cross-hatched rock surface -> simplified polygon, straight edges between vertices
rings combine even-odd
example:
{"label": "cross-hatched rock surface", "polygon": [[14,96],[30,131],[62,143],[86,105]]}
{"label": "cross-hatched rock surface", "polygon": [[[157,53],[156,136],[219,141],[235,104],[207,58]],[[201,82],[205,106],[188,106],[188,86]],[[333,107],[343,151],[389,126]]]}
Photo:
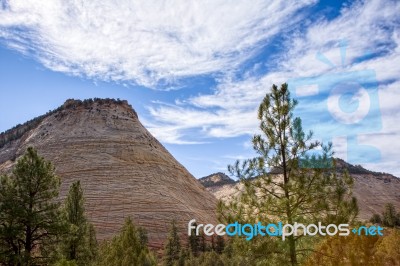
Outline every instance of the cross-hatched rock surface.
{"label": "cross-hatched rock surface", "polygon": [[126,101],[97,99],[88,101],[68,100],[63,106],[37,119],[16,127],[0,135],[3,144],[0,149],[0,172],[9,172],[17,158],[24,153],[29,146],[35,147],[40,155],[53,162],[62,181],[61,187],[60,200],[65,198],[70,185],[76,180],[80,180],[84,190],[86,213],[91,222],[95,225],[98,239],[102,240],[112,237],[122,226],[125,218],[131,216],[135,223],[146,228],[148,232],[150,247],[161,248],[168,234],[171,220],[175,218],[182,237],[186,232],[187,223],[191,218],[203,223],[217,223],[215,212],[216,198],[202,186],[141,124],[136,113]]}

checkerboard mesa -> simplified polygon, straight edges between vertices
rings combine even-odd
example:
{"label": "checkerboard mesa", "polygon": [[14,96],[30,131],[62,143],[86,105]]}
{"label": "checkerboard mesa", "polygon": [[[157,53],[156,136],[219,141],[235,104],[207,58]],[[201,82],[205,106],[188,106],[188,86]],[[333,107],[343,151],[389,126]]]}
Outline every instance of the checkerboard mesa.
{"label": "checkerboard mesa", "polygon": [[215,209],[216,205],[216,198],[202,186],[164,147],[140,122],[137,114],[127,101],[110,99],[91,99],[82,101],[69,99],[62,106],[41,116],[0,134],[0,141],[4,141],[0,148],[0,172],[6,172],[10,170],[19,156],[30,146],[36,147],[40,155],[53,162],[62,181],[61,187],[60,200],[65,198],[69,187],[75,180],[80,180],[85,194],[87,215],[97,230],[97,235],[100,240],[112,237],[121,227],[125,218],[130,216],[136,224],[144,227],[148,230],[150,247],[160,248],[166,239],[171,220],[175,219],[181,234],[185,233],[187,221],[194,218],[205,223],[216,223]]}

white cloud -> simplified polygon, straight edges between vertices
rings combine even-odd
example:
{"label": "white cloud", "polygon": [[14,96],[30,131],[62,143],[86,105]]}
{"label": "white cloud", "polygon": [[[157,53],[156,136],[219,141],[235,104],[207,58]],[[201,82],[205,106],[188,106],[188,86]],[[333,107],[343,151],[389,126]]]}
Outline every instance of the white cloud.
{"label": "white cloud", "polygon": [[[379,84],[379,99],[382,118],[382,129],[380,133],[359,135],[361,143],[376,146],[382,153],[382,161],[371,168],[378,169],[381,162],[390,167],[384,170],[400,176],[398,153],[400,149],[400,142],[396,141],[399,137],[400,128],[398,111],[400,106],[400,26],[400,21],[398,15],[400,8],[400,1],[375,1],[358,2],[342,10],[341,14],[333,20],[319,20],[300,33],[288,37],[285,45],[286,49],[283,54],[277,55],[282,63],[277,68],[262,76],[251,76],[241,81],[226,79],[221,81],[212,94],[195,96],[188,99],[179,106],[151,106],[151,114],[155,120],[163,125],[168,124],[173,125],[178,131],[193,128],[203,128],[201,133],[203,137],[228,137],[255,133],[258,125],[256,117],[256,110],[262,98],[273,83],[279,84],[293,77],[303,77],[342,72],[356,71],[370,69],[375,71]],[[324,131],[335,130],[335,125],[330,122],[319,121],[318,127]],[[346,56],[343,66],[339,43],[340,40],[347,40]],[[325,108],[320,106],[314,106],[311,111],[305,114],[308,119],[318,118],[318,108]],[[316,59],[318,53],[322,54],[336,66],[332,67]],[[345,143],[338,141],[336,147],[340,154],[344,154]],[[372,56],[359,60],[369,52]],[[343,136],[336,136],[342,140]]]}
{"label": "white cloud", "polygon": [[[321,74],[328,71],[357,70],[368,68],[383,72],[384,68],[379,64],[382,60],[391,62],[392,65],[399,57],[399,48],[393,47],[393,45],[398,43],[399,35],[399,24],[398,11],[400,8],[400,3],[395,1],[372,0],[374,1],[357,2],[351,7],[343,9],[340,16],[332,21],[325,20],[317,22],[296,38],[287,38],[287,44],[288,48],[282,68],[292,71],[293,75],[302,76],[308,76]],[[382,52],[384,55],[371,60],[367,60],[360,64],[356,61],[369,53],[377,54]],[[316,53],[322,53],[336,67],[331,67],[316,60]],[[344,42],[348,45],[343,64],[341,55],[339,52],[339,40]],[[391,69],[387,67],[390,75],[385,75],[384,78],[396,77]]]}
{"label": "white cloud", "polygon": [[[343,9],[338,17],[332,20],[320,19],[288,37],[283,44],[283,52],[275,56],[280,64],[262,76],[253,76],[250,72],[243,81],[228,77],[230,72],[240,69],[241,64],[253,56],[274,36],[282,33],[298,22],[297,11],[315,2],[306,0],[296,4],[289,4],[285,1],[253,1],[239,0],[232,2],[221,0],[208,1],[180,0],[161,1],[149,0],[136,1],[122,0],[113,1],[51,0],[37,2],[26,0],[12,0],[0,9],[0,37],[10,48],[34,57],[50,69],[76,75],[82,75],[96,79],[130,82],[152,87],[162,84],[173,90],[180,78],[221,72],[225,74],[211,94],[193,96],[174,105],[154,104],[148,107],[152,121],[145,121],[145,126],[163,142],[181,144],[197,144],[214,137],[230,137],[254,133],[257,127],[256,111],[259,103],[272,84],[279,84],[293,77],[302,77],[345,71],[374,70],[380,83],[380,104],[382,115],[382,133],[364,136],[364,141],[371,142],[384,152],[383,157],[392,172],[400,175],[400,171],[395,168],[400,144],[397,140],[400,132],[399,113],[400,34],[399,1],[383,0],[360,1]],[[344,64],[340,53],[339,40],[347,40],[348,47]],[[317,53],[323,54],[334,66],[323,63],[315,58]],[[187,137],[195,130],[201,136],[191,140]],[[335,125],[320,123],[327,130],[333,129]],[[367,53],[372,53],[371,57],[362,59]],[[314,114],[306,113],[308,119]],[[338,143],[340,151],[343,145]]]}
{"label": "white cloud", "polygon": [[268,1],[256,0],[250,3],[246,0],[228,1],[220,0],[206,1],[184,0],[171,0],[167,1],[149,0],[134,1],[124,0],[85,1],[81,0],[44,0],[39,2],[26,0],[7,1],[6,6],[0,9],[0,35],[10,47],[26,54],[34,56],[47,67],[53,70],[105,80],[127,81],[146,86],[156,86],[160,84],[170,84],[183,77],[209,73],[228,71],[237,67],[255,52],[260,44],[287,26],[296,22],[295,13],[303,7],[312,4],[315,0],[303,0],[290,5],[282,0],[272,2]]}
{"label": "white cloud", "polygon": [[[233,137],[245,134],[253,134],[258,126],[257,113],[258,105],[263,96],[268,92],[273,81],[284,81],[283,77],[279,75],[266,76],[261,79],[248,79],[242,82],[234,80],[224,80],[216,89],[214,94],[210,95],[201,95],[190,98],[176,105],[159,104],[147,107],[153,120],[153,124],[147,126],[151,132],[160,139],[161,135],[157,135],[157,131],[163,128],[171,127],[180,132],[191,129],[198,129],[203,138],[224,137]],[[167,138],[162,138],[162,141],[168,142]],[[185,139],[186,135],[180,135]],[[173,137],[177,136],[176,131]]]}

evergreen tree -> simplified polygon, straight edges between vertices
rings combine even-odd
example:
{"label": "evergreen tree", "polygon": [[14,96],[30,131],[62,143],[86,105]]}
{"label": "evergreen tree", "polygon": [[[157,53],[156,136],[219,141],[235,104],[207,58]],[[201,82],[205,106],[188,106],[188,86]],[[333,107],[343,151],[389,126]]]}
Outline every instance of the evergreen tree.
{"label": "evergreen tree", "polygon": [[189,259],[189,255],[186,249],[182,248],[180,251],[179,257],[177,265],[180,266],[185,266],[186,261]]}
{"label": "evergreen tree", "polygon": [[85,216],[84,201],[84,195],[79,181],[75,181],[70,187],[68,195],[66,199],[64,208],[65,214],[65,218],[68,228],[67,232],[62,242],[61,246],[63,257],[70,261],[74,261],[79,265],[86,265],[95,258],[97,247],[97,245],[94,227],[88,222]]}
{"label": "evergreen tree", "polygon": [[203,253],[207,251],[207,244],[205,236],[203,232],[202,231],[199,237],[199,252],[202,252]]}
{"label": "evergreen tree", "polygon": [[22,255],[23,247],[21,242],[15,241],[16,237],[21,238],[22,233],[24,228],[22,224],[18,222],[17,211],[12,204],[14,204],[15,190],[12,183],[12,179],[7,176],[1,176],[0,191],[0,265],[17,265],[21,263],[22,259]]}
{"label": "evergreen tree", "polygon": [[38,155],[37,151],[30,146],[26,152],[17,162],[11,176],[1,176],[0,205],[0,238],[3,256],[1,256],[1,263],[11,265],[29,265],[45,263],[48,259],[44,254],[47,254],[45,249],[54,247],[56,236],[59,235],[62,229],[62,224],[60,212],[60,204],[56,202],[59,192],[60,180],[55,174],[53,165]]}
{"label": "evergreen tree", "polygon": [[146,229],[142,227],[139,227],[137,228],[138,232],[140,241],[140,245],[143,246],[147,246],[148,242],[148,238],[147,231]]}
{"label": "evergreen tree", "polygon": [[178,233],[178,229],[177,229],[175,220],[173,220],[171,224],[171,227],[167,241],[165,245],[164,254],[164,265],[169,266],[171,266],[175,264],[175,263],[179,258],[181,247],[180,241]]}
{"label": "evergreen tree", "polygon": [[127,218],[122,229],[120,233],[116,236],[109,242],[104,243],[100,248],[99,257],[96,265],[102,266],[106,266],[113,265],[118,266],[139,265],[148,266],[157,265],[156,259],[153,253],[148,249],[147,245],[143,245],[143,239],[141,235],[144,231],[139,229],[135,226],[130,218]]}
{"label": "evergreen tree", "polygon": [[397,221],[396,212],[394,205],[391,203],[387,203],[385,206],[384,212],[382,214],[383,225],[390,227],[394,227],[395,226]]}
{"label": "evergreen tree", "polygon": [[223,250],[224,252],[225,246],[225,241],[223,237],[218,235],[217,238],[215,250],[218,254],[222,254]]}
{"label": "evergreen tree", "polygon": [[193,256],[197,257],[199,252],[199,236],[196,235],[196,230],[197,224],[195,223],[193,224],[194,228],[191,229],[191,233],[189,237],[188,236],[188,241],[189,249],[191,252]]}
{"label": "evergreen tree", "polygon": [[[332,156],[331,144],[323,145],[317,141],[312,141],[312,132],[305,134],[302,128],[301,119],[293,117],[293,111],[297,103],[295,100],[291,99],[287,84],[283,84],[279,89],[276,85],[272,86],[271,92],[266,95],[259,107],[258,117],[262,134],[255,135],[252,140],[254,148],[258,155],[256,158],[240,161],[228,167],[230,173],[238,177],[245,186],[245,192],[237,199],[227,205],[219,203],[220,213],[220,218],[228,222],[239,221],[254,223],[260,221],[264,223],[280,221],[291,224],[295,222],[307,224],[312,223],[340,223],[347,222],[354,218],[358,211],[356,201],[351,195],[352,178],[345,174],[339,177],[331,168],[333,163]],[[260,252],[254,256],[264,260],[272,258],[271,253],[276,255],[278,259],[283,260],[278,263],[295,265],[299,264],[299,256],[305,257],[314,238],[291,235],[284,241],[275,241],[271,238],[264,238],[260,241],[252,239],[252,246],[259,242],[259,247],[248,247],[248,252]],[[317,156],[313,151],[317,148],[321,148],[322,154]],[[283,252],[284,256],[280,256]]]}
{"label": "evergreen tree", "polygon": [[374,213],[370,219],[370,222],[376,224],[381,224],[382,222],[381,216],[380,215],[375,213],[375,215]]}
{"label": "evergreen tree", "polygon": [[211,251],[215,251],[216,249],[215,237],[213,234],[211,237],[211,244],[210,249]]}
{"label": "evergreen tree", "polygon": [[87,244],[86,242],[87,247],[87,251],[88,251],[87,255],[87,259],[90,261],[96,260],[96,259],[98,255],[98,244],[96,236],[96,232],[94,227],[93,224],[89,223],[88,223],[86,236],[87,238]]}

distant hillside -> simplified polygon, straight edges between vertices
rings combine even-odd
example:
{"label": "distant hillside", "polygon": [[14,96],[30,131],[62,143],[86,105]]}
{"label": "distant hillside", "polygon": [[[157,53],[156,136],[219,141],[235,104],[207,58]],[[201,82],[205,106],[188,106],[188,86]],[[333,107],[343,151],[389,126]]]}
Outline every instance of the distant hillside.
{"label": "distant hillside", "polygon": [[389,176],[393,178],[397,178],[396,177],[390,174],[383,172],[376,172],[368,170],[364,168],[360,165],[354,165],[350,164],[339,158],[335,158],[336,162],[336,167],[337,171],[342,173],[343,172],[347,170],[349,174],[362,175],[371,175],[379,177],[385,176]]}
{"label": "distant hillside", "polygon": [[225,174],[221,172],[217,172],[217,173],[212,174],[205,177],[200,178],[199,180],[202,185],[203,183],[203,186],[207,188],[207,187],[220,186],[228,184],[232,184],[237,183]]}
{"label": "distant hillside", "polygon": [[[381,213],[385,204],[388,203],[393,203],[399,211],[400,209],[400,179],[390,174],[381,172],[376,172],[368,170],[359,165],[352,165],[339,158],[335,158],[336,162],[336,171],[343,174],[345,170],[353,177],[354,181],[353,194],[357,198],[360,209],[359,219],[368,219],[375,213]],[[233,197],[240,195],[241,191],[243,191],[243,184],[234,181],[224,174],[222,173],[216,173],[198,180],[217,198],[228,202]],[[279,175],[279,170],[275,169],[272,174]]]}

